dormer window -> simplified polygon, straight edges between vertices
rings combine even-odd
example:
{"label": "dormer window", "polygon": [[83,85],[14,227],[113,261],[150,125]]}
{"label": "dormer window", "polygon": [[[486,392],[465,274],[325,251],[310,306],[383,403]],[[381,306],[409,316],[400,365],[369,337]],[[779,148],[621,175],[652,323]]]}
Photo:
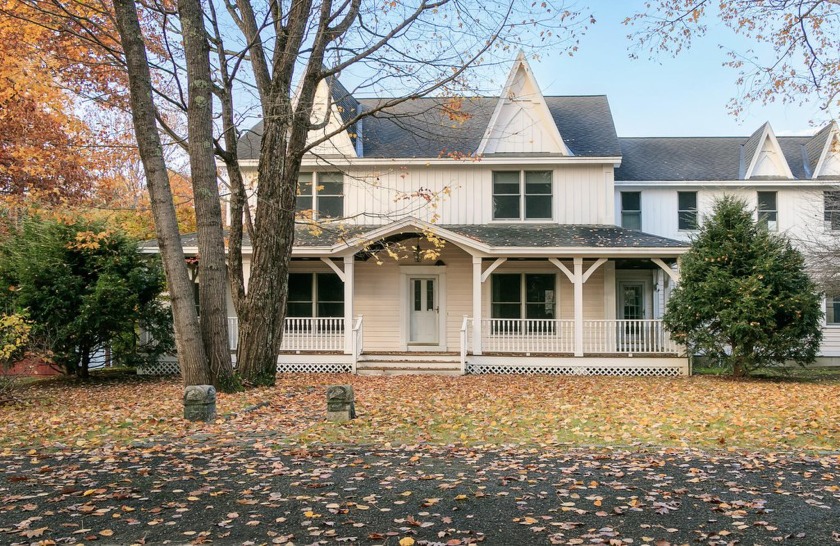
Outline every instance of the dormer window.
{"label": "dormer window", "polygon": [[552,220],[552,171],[493,171],[493,220]]}
{"label": "dormer window", "polygon": [[317,220],[344,217],[343,174],[339,172],[313,172],[305,173],[299,173],[296,206],[297,215],[308,219]]}

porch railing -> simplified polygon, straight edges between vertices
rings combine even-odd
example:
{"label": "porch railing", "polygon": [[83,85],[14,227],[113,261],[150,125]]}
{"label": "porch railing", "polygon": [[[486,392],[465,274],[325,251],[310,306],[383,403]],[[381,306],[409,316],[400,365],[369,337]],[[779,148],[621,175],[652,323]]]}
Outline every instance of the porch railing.
{"label": "porch railing", "polygon": [[356,374],[358,361],[363,349],[363,341],[364,337],[363,322],[363,316],[359,315],[355,321],[352,331],[353,336],[352,339],[352,373]]}
{"label": "porch railing", "polygon": [[[344,352],[345,319],[341,317],[321,317],[311,318],[287,317],[285,320],[281,351],[317,351]],[[236,350],[238,338],[238,317],[228,317],[229,340],[231,350]]]}
{"label": "porch railing", "polygon": [[672,340],[662,321],[658,319],[642,319],[636,320],[622,319],[612,320],[590,320],[584,321],[584,350],[591,353],[619,353],[623,354],[678,353],[679,349],[677,343]]}
{"label": "porch railing", "polygon": [[[538,319],[484,319],[480,319],[482,351],[488,353],[528,353],[559,354],[575,352],[575,321],[566,319],[560,320]],[[633,320],[625,319],[583,320],[583,353],[588,354],[679,354],[680,346],[671,339],[660,319]],[[472,318],[466,317],[461,332],[461,347],[464,357],[470,346]]]}
{"label": "porch railing", "polygon": [[565,353],[574,351],[574,320],[528,319],[491,319],[481,318],[481,327],[482,350],[488,352],[533,353]]}

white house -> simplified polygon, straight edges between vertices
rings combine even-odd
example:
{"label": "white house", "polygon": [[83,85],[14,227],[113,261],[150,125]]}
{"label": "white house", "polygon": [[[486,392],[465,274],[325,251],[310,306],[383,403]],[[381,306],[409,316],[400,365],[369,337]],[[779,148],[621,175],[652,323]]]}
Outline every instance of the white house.
{"label": "white house", "polygon": [[[771,229],[790,232],[805,227],[839,229],[840,201],[833,189],[840,174],[840,156],[834,150],[838,127],[831,125],[813,137],[776,137],[768,124],[745,138],[617,138],[606,96],[544,97],[523,55],[518,57],[499,97],[462,98],[455,104],[436,98],[412,100],[361,122],[322,145],[303,163],[298,204],[302,216],[292,255],[290,293],[282,352],[277,359],[279,371],[355,371],[362,374],[428,371],[459,373],[598,373],[622,375],[674,375],[688,373],[688,359],[662,328],[661,318],[668,295],[679,278],[678,259],[687,249],[687,239],[717,195],[733,192],[750,200]],[[332,109],[331,123],[376,104],[378,99],[356,99],[335,80],[320,85],[321,114]],[[240,141],[239,152],[246,180],[255,180],[261,128],[259,124]],[[840,339],[828,324],[824,356],[840,356]],[[235,349],[237,320],[231,310],[231,349]],[[195,238],[185,237],[185,250],[195,252]],[[312,216],[321,229],[312,229],[303,218]],[[244,241],[246,276],[250,246]],[[834,322],[833,300],[829,300],[829,322]]]}

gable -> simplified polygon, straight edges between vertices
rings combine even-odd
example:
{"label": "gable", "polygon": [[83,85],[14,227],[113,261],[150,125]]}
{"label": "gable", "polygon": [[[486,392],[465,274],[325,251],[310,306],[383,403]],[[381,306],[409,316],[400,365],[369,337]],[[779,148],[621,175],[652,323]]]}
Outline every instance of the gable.
{"label": "gable", "polygon": [[814,154],[816,163],[813,168],[812,178],[829,177],[836,177],[840,176],[840,133],[836,122],[833,122],[817,134],[814,139],[821,146],[816,150],[808,150]]}
{"label": "gable", "polygon": [[743,175],[741,179],[762,178],[778,178],[793,179],[793,174],[776,137],[769,123],[766,123],[754,133],[743,147],[742,168]]}
{"label": "gable", "polygon": [[312,122],[318,124],[327,123],[323,127],[310,131],[306,143],[311,143],[328,135],[338,131],[326,141],[318,145],[309,152],[314,155],[328,156],[357,157],[356,148],[347,130],[340,130],[344,122],[344,112],[345,106],[340,105],[341,97],[334,97],[330,84],[326,80],[322,80],[318,85],[313,103]]}
{"label": "gable", "polygon": [[489,154],[545,154],[572,155],[564,142],[524,55],[519,53],[482,139],[476,151],[476,155]]}

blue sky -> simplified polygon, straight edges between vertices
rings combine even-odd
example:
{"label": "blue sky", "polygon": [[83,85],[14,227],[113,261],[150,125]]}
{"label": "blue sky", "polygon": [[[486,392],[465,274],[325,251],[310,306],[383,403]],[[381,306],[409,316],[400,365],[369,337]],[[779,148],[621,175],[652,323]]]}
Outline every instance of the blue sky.
{"label": "blue sky", "polygon": [[803,134],[814,131],[811,121],[823,124],[827,118],[815,105],[750,104],[739,120],[727,111],[727,102],[739,92],[736,86],[737,71],[722,65],[727,58],[718,43],[741,51],[749,47],[749,42],[737,41],[729,30],[709,19],[709,34],[676,57],[664,56],[652,61],[643,56],[637,60],[630,60],[628,53],[632,44],[626,37],[631,30],[620,23],[642,2],[635,0],[624,2],[592,2],[591,10],[597,21],[581,40],[579,52],[572,56],[552,54],[530,64],[545,95],[578,95],[607,94],[619,136],[734,136],[750,134],[764,122],[769,120],[777,134]]}

